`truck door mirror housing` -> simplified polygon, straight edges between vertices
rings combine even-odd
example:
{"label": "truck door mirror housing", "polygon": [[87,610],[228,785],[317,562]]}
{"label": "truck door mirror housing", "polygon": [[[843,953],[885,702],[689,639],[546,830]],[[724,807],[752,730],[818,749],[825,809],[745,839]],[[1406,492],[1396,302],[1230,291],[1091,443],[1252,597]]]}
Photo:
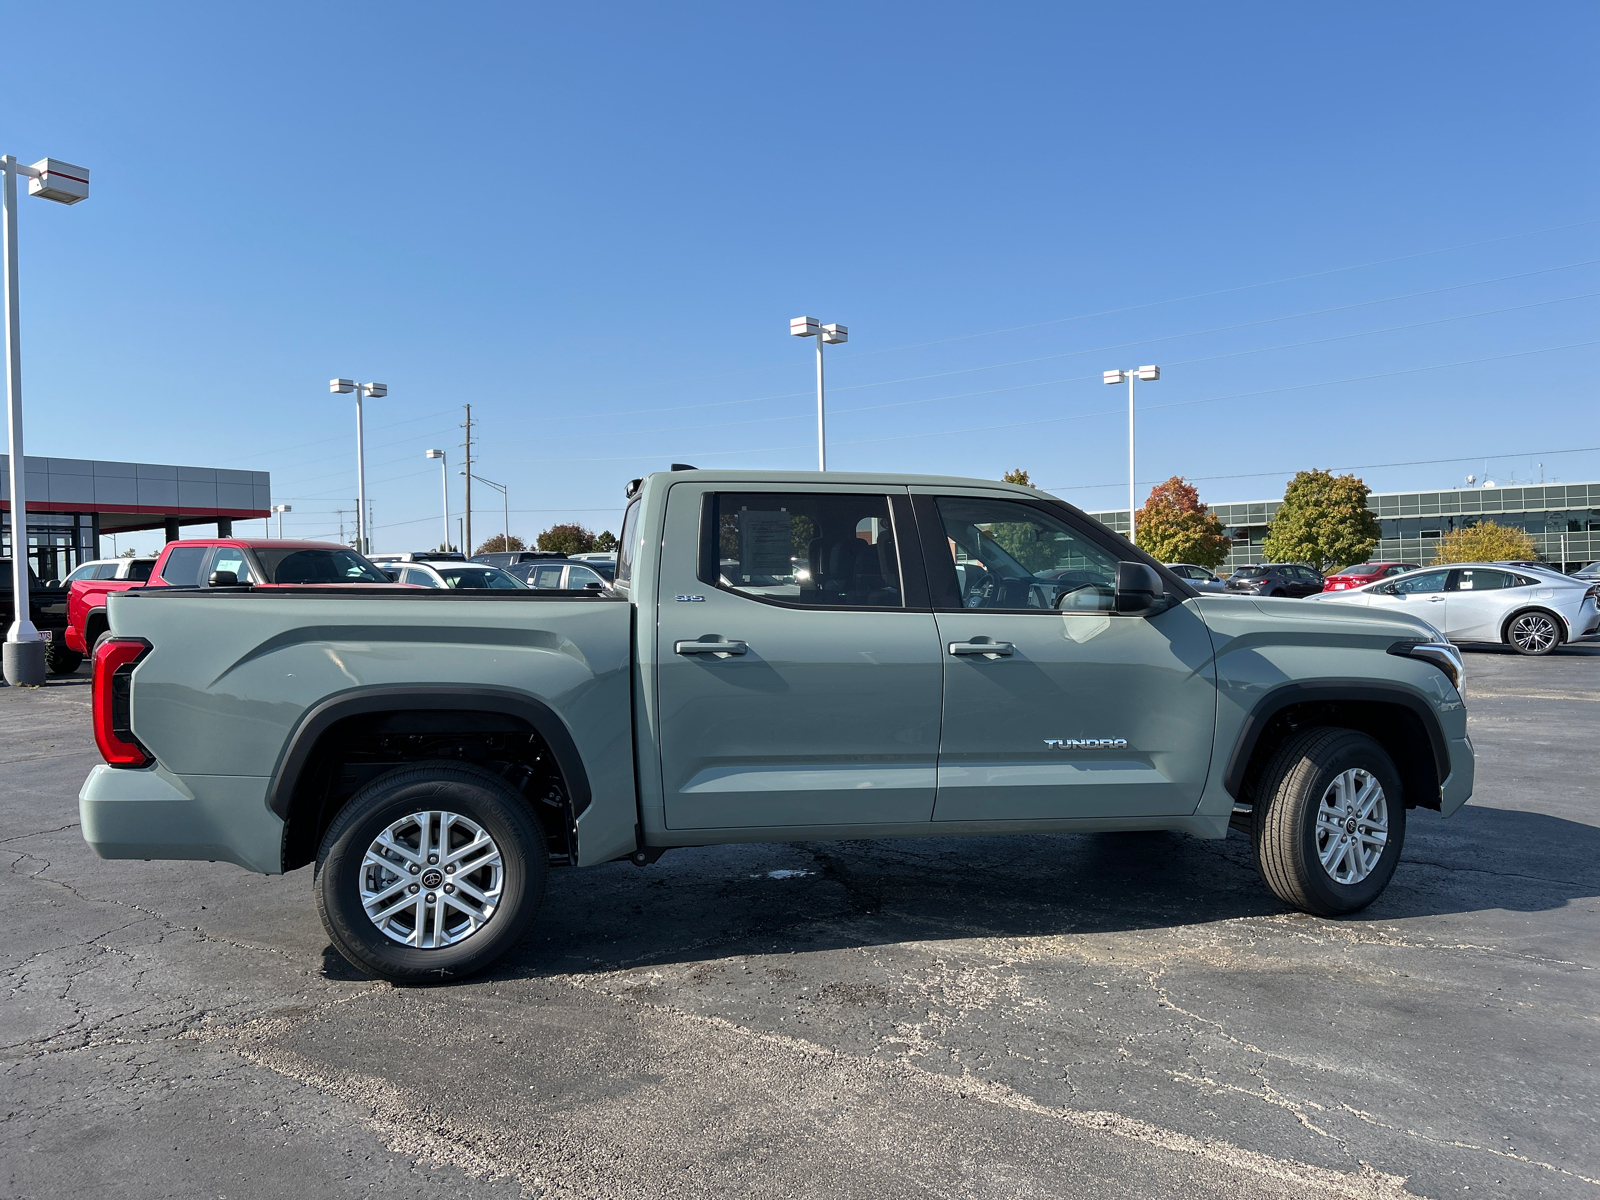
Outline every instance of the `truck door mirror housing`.
{"label": "truck door mirror housing", "polygon": [[1161,577],[1154,569],[1143,563],[1124,561],[1117,564],[1115,577],[1114,604],[1115,611],[1133,615],[1141,615],[1151,612],[1162,602],[1165,590]]}
{"label": "truck door mirror housing", "polygon": [[236,572],[227,570],[218,570],[212,572],[209,578],[209,586],[214,588],[219,587],[230,587],[239,586],[239,581]]}

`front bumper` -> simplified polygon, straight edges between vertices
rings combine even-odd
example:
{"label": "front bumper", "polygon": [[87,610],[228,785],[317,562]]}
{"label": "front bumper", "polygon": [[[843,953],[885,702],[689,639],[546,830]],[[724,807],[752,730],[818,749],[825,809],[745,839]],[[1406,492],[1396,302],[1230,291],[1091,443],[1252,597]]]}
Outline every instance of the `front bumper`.
{"label": "front bumper", "polygon": [[159,767],[128,769],[100,765],[92,769],[79,794],[80,818],[84,839],[101,859],[175,859],[227,861],[264,874],[281,872],[283,821],[266,806],[267,778],[235,776],[176,776]]}
{"label": "front bumper", "polygon": [[1469,737],[1449,739],[1448,744],[1450,773],[1441,787],[1440,804],[1441,815],[1448,817],[1460,808],[1472,794],[1475,776],[1475,753]]}

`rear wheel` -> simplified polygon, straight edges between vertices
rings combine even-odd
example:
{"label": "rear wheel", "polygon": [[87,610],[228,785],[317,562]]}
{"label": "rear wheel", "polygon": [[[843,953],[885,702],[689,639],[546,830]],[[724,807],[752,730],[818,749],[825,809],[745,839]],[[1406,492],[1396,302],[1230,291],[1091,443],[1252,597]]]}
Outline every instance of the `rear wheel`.
{"label": "rear wheel", "polygon": [[1505,640],[1518,653],[1531,656],[1541,656],[1548,653],[1561,644],[1563,638],[1560,622],[1551,614],[1538,609],[1517,614],[1507,625]]}
{"label": "rear wheel", "polygon": [[70,674],[77,670],[84,660],[84,655],[71,649],[59,637],[55,637],[46,645],[46,668],[51,675],[61,675]]}
{"label": "rear wheel", "polygon": [[357,968],[397,983],[442,983],[481,971],[517,944],[538,912],[549,870],[544,833],[515,791],[491,772],[467,765],[439,763],[404,768],[376,780],[351,799],[324,836],[317,860],[315,890],[319,915],[337,950]]}
{"label": "rear wheel", "polygon": [[1357,911],[1370,904],[1383,892],[1394,872],[1403,846],[1406,812],[1398,774],[1389,756],[1372,737],[1348,729],[1318,728],[1295,734],[1275,752],[1258,785],[1252,830],[1256,862],[1265,882],[1284,903],[1318,916],[1335,916]]}

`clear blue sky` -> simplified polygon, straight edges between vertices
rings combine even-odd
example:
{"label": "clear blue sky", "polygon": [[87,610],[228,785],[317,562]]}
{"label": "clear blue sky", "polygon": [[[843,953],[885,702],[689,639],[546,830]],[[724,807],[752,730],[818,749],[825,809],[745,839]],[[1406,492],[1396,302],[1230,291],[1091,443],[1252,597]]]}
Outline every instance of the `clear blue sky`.
{"label": "clear blue sky", "polygon": [[[1124,395],[1099,383],[1102,369],[1158,362],[1165,377],[1141,391],[1141,480],[1189,475],[1211,502],[1272,496],[1303,466],[1356,467],[1376,490],[1455,486],[1467,473],[1600,479],[1600,439],[1594,400],[1600,249],[1595,143],[1600,10],[1589,4],[1101,5],[276,5],[31,5],[8,13],[3,149],[28,162],[48,154],[92,168],[93,196],[75,208],[22,202],[24,365],[31,453],[269,469],[295,534],[329,535],[354,495],[353,406],[326,391],[332,375],[387,381],[391,398],[370,406],[368,460],[379,550],[435,543],[439,475],[422,451],[444,445],[458,463],[460,404],[471,401],[483,436],[481,474],[511,484],[512,530],[527,535],[560,518],[615,528],[625,480],[678,459],[702,466],[811,467],[815,461],[811,344],[787,336],[787,319],[803,313],[850,326],[851,343],[830,352],[831,467],[996,476],[1017,465],[1086,509],[1120,506],[1126,493]],[[497,531],[499,503],[479,489],[478,537]]]}

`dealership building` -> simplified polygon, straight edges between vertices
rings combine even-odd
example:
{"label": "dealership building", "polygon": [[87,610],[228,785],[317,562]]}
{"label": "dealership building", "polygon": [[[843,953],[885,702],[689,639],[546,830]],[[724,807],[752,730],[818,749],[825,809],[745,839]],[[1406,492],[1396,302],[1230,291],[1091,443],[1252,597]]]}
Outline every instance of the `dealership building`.
{"label": "dealership building", "polygon": [[[1532,535],[1540,559],[1568,570],[1600,559],[1600,483],[1555,483],[1538,485],[1488,486],[1440,491],[1372,493],[1367,506],[1378,518],[1383,538],[1369,557],[1374,560],[1412,562],[1425,565],[1432,560],[1435,542],[1445,533],[1487,521],[1524,529]],[[1229,558],[1219,572],[1265,561],[1261,547],[1281,500],[1209,505],[1234,543]],[[1089,514],[1125,536],[1130,526],[1127,509]]]}
{"label": "dealership building", "polygon": [[[100,538],[115,534],[163,529],[167,541],[180,539],[191,526],[211,526],[218,536],[231,536],[234,520],[268,518],[272,503],[269,472],[44,457],[26,456],[27,553],[35,573],[42,580],[61,578],[82,562],[102,557]],[[10,558],[13,547],[8,457],[0,454],[0,557]],[[207,536],[212,530],[192,531],[187,536]]]}

